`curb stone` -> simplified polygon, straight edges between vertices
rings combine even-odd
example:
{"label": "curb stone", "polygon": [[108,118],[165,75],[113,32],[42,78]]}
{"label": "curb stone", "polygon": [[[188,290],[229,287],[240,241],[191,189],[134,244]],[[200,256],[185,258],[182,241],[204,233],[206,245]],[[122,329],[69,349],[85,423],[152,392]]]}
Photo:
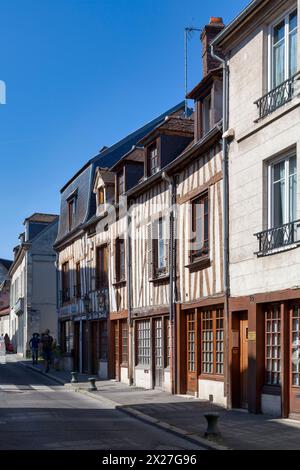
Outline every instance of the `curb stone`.
{"label": "curb stone", "polygon": [[196,434],[174,426],[144,413],[129,406],[125,406],[117,402],[102,396],[100,397],[93,393],[80,387],[76,384],[66,383],[61,379],[56,377],[50,373],[46,373],[39,369],[34,368],[32,365],[19,362],[23,367],[28,368],[49,378],[64,386],[71,391],[77,392],[104,403],[112,409],[116,409],[124,413],[149,424],[157,427],[180,437],[202,446],[203,447],[208,450],[230,450],[230,448],[212,441],[203,438]]}

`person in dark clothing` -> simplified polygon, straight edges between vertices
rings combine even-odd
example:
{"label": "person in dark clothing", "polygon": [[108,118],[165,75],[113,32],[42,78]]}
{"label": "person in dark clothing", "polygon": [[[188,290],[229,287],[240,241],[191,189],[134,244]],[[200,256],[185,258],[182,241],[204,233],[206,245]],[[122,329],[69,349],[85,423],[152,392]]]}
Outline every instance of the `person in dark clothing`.
{"label": "person in dark clothing", "polygon": [[38,352],[40,340],[39,335],[38,333],[34,333],[32,337],[29,342],[29,344],[31,348],[32,356],[32,363],[33,365],[38,364]]}
{"label": "person in dark clothing", "polygon": [[7,333],[6,333],[4,337],[5,347],[6,348],[6,352],[8,352],[9,345],[10,343],[10,339]]}
{"label": "person in dark clothing", "polygon": [[45,362],[45,373],[49,372],[52,356],[52,351],[53,339],[48,329],[47,329],[44,334],[43,334],[41,339],[43,355]]}

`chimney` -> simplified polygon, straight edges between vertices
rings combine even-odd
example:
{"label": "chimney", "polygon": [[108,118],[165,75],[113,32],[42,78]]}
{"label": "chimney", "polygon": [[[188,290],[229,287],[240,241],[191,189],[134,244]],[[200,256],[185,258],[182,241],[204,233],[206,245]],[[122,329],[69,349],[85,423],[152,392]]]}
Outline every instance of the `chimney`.
{"label": "chimney", "polygon": [[204,78],[211,70],[218,68],[220,64],[217,60],[212,57],[210,49],[210,45],[212,41],[220,32],[225,26],[221,17],[211,17],[209,24],[205,26],[201,34],[202,48],[203,73]]}

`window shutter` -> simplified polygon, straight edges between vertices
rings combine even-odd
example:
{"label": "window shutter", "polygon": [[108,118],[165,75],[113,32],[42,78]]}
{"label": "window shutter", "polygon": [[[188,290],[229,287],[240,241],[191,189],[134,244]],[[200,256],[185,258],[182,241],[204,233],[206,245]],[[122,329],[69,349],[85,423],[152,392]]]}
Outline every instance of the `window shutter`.
{"label": "window shutter", "polygon": [[114,283],[116,283],[118,279],[118,274],[117,257],[117,240],[115,239],[113,243],[113,260],[114,270],[113,268],[114,276]]}
{"label": "window shutter", "polygon": [[149,223],[147,226],[147,253],[148,273],[148,279],[152,279],[153,277],[153,252],[152,247],[153,249],[152,230],[152,223]]}

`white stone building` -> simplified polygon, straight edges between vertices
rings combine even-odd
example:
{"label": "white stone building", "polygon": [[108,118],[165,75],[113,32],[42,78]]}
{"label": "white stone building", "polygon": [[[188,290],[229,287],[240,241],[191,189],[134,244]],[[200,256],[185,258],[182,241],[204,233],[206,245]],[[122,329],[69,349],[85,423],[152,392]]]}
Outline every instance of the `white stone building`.
{"label": "white stone building", "polygon": [[50,333],[55,339],[57,335],[57,288],[56,267],[55,263],[56,257],[53,247],[57,234],[58,226],[58,216],[54,215],[36,213],[24,220],[25,232],[19,236],[20,243],[14,250],[15,257],[9,272],[11,280],[10,303],[10,337],[17,353],[24,356],[29,350],[29,341],[33,332],[42,332],[46,329],[50,329]]}
{"label": "white stone building", "polygon": [[243,407],[252,412],[263,412],[285,417],[300,415],[300,306],[300,234],[299,230],[300,208],[300,149],[300,96],[299,77],[300,51],[298,30],[300,0],[254,0],[213,42],[214,51],[225,59],[226,87],[229,91],[227,105],[229,121],[225,129],[228,139],[229,213],[229,269],[230,289],[229,318],[229,344],[228,357],[230,368],[230,383],[229,403],[234,407]]}

